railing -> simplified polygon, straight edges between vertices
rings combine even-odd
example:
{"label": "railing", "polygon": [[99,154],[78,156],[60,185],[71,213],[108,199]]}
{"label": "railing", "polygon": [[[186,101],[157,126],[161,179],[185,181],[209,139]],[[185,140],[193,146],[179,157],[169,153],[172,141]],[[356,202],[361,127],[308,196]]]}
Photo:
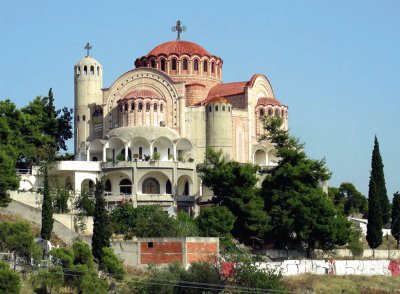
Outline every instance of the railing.
{"label": "railing", "polygon": [[16,169],[16,173],[19,175],[29,175],[27,174],[31,175],[32,173],[32,169]]}

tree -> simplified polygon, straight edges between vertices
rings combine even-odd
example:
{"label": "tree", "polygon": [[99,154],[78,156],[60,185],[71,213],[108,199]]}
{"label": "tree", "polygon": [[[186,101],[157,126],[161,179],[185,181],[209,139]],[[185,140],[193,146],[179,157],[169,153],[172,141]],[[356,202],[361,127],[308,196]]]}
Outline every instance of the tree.
{"label": "tree", "polygon": [[134,226],[133,231],[135,236],[140,238],[153,237],[170,237],[176,235],[176,220],[164,213],[161,207],[156,205],[149,205],[145,206],[140,206],[135,209]]}
{"label": "tree", "polygon": [[51,294],[53,290],[57,290],[63,286],[64,280],[64,274],[61,266],[57,266],[44,269],[39,269],[39,271],[35,273],[31,276],[31,281],[32,285],[36,288],[36,291],[46,291],[43,293],[47,293]]}
{"label": "tree", "polygon": [[48,179],[48,169],[47,165],[45,165],[44,170],[44,184],[43,193],[42,214],[42,215],[41,238],[45,240],[50,240],[52,231],[53,229],[53,210]]}
{"label": "tree", "polygon": [[212,202],[218,205],[225,206],[238,218],[231,233],[238,239],[246,243],[251,243],[251,237],[257,237],[262,238],[269,229],[268,224],[268,215],[263,211],[264,205],[262,199],[259,194],[260,190],[256,186],[258,180],[257,173],[260,167],[250,164],[243,164],[233,161],[229,161],[224,158],[221,150],[217,152],[208,148],[206,151],[206,155],[204,163],[198,165],[198,170],[205,186],[210,187],[213,191],[214,196]]}
{"label": "tree", "polygon": [[34,241],[34,237],[31,230],[30,226],[25,222],[19,221],[14,223],[8,222],[0,222],[0,249],[14,254],[14,266],[15,268],[18,259],[24,262],[30,263],[32,257],[36,260],[41,258],[41,252],[38,248]]}
{"label": "tree", "polygon": [[83,265],[88,266],[86,267],[90,269],[94,268],[94,263],[93,258],[92,251],[89,244],[83,241],[79,240],[76,240],[72,245],[73,254],[74,258],[73,263],[75,265]]}
{"label": "tree", "polygon": [[332,197],[335,205],[338,209],[342,210],[344,214],[348,216],[348,215],[356,213],[360,213],[366,215],[368,211],[368,202],[367,198],[358,191],[352,183],[343,182],[339,188],[329,188],[331,197]]}
{"label": "tree", "polygon": [[183,211],[179,211],[176,216],[176,232],[175,236],[178,237],[195,237],[202,236],[197,224],[196,220],[190,216],[187,212]]}
{"label": "tree", "polygon": [[135,220],[135,208],[130,204],[126,203],[117,207],[111,211],[110,215],[110,219],[114,234],[115,233],[120,234],[124,234],[127,236],[132,237]]}
{"label": "tree", "polygon": [[12,201],[8,193],[8,190],[14,190],[18,188],[19,184],[19,179],[15,171],[15,166],[16,162],[13,157],[9,155],[10,150],[4,146],[0,145],[0,169],[2,172],[0,179],[0,207],[5,207]]}
{"label": "tree", "polygon": [[368,214],[367,233],[366,238],[371,249],[376,249],[382,242],[382,217],[381,208],[380,204],[381,198],[378,193],[378,189],[377,188],[374,180],[371,173],[369,185],[368,200]]}
{"label": "tree", "polygon": [[118,280],[122,280],[125,272],[122,261],[121,260],[114,252],[112,248],[107,247],[103,247],[102,250],[101,269],[102,269],[108,273],[112,274]]}
{"label": "tree", "polygon": [[199,228],[205,236],[212,237],[220,237],[223,244],[229,246],[229,244],[224,244],[230,241],[231,236],[231,232],[233,228],[236,218],[230,211],[229,209],[224,206],[215,206],[203,209],[199,215],[196,220]]}
{"label": "tree", "polygon": [[379,200],[378,203],[380,212],[380,216],[382,224],[382,226],[389,222],[390,216],[390,203],[388,198],[387,193],[384,174],[384,167],[380,153],[378,140],[376,136],[375,136],[371,162],[371,169],[370,186],[373,179],[377,196]]}
{"label": "tree", "polygon": [[392,224],[391,227],[391,232],[393,236],[397,241],[397,248],[400,249],[399,245],[400,241],[400,193],[396,192],[393,196],[392,206],[391,217]]}
{"label": "tree", "polygon": [[10,269],[9,265],[5,262],[0,260],[0,293],[14,294],[18,294],[20,293],[21,283],[21,279],[17,272]]}
{"label": "tree", "polygon": [[288,131],[281,127],[282,119],[278,117],[271,118],[264,118],[264,126],[267,131],[267,136],[263,138],[273,143],[276,149],[276,154],[279,159],[276,166],[265,171],[266,176],[262,184],[262,194],[265,204],[265,209],[271,218],[270,224],[272,229],[266,236],[266,241],[273,243],[277,248],[293,247],[297,248],[305,246],[309,255],[314,248],[330,249],[337,245],[346,244],[350,237],[350,224],[335,208],[332,202],[321,189],[321,184],[330,178],[330,173],[326,166],[324,160],[315,160],[308,158],[304,151],[304,145],[299,143],[299,140],[289,135]]}
{"label": "tree", "polygon": [[110,239],[112,234],[111,229],[109,217],[108,213],[105,206],[106,205],[105,200],[103,194],[103,186],[102,181],[96,180],[95,189],[95,206],[93,220],[92,250],[93,256],[98,259],[101,264],[102,254],[102,248],[106,247],[110,247]]}

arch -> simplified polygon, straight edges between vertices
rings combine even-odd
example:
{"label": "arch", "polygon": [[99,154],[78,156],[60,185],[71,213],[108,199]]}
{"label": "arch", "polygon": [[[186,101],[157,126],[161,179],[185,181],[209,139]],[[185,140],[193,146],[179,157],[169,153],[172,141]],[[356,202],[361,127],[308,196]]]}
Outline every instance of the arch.
{"label": "arch", "polygon": [[139,102],[138,105],[138,111],[141,112],[142,112],[143,107],[143,103],[141,102]]}
{"label": "arch", "polygon": [[157,102],[156,104],[155,102],[153,106],[154,112],[157,112],[158,106]]}
{"label": "arch", "polygon": [[142,188],[142,193],[145,194],[160,194],[160,184],[158,181],[158,180],[153,177],[148,177],[143,181]]}
{"label": "arch", "polygon": [[131,111],[134,111],[135,109],[135,104],[133,101],[131,104]]}
{"label": "arch", "polygon": [[207,72],[208,70],[208,64],[207,60],[204,60],[203,63],[203,72]]}
{"label": "arch", "polygon": [[265,113],[263,108],[260,108],[259,112],[259,116],[261,117],[264,116]]}
{"label": "arch", "polygon": [[172,194],[172,185],[170,180],[168,179],[166,183],[166,194]]}
{"label": "arch", "polygon": [[94,66],[92,66],[94,65],[90,66],[90,75],[93,76],[94,76]]}
{"label": "arch", "polygon": [[94,193],[94,181],[91,179],[84,179],[81,183],[81,192],[85,193],[86,192],[91,194]]}
{"label": "arch", "polygon": [[188,70],[188,59],[186,58],[184,58],[182,64],[182,69],[184,70]]}
{"label": "arch", "polygon": [[211,73],[214,74],[215,72],[215,62],[212,62],[211,65]]}
{"label": "arch", "polygon": [[132,193],[132,182],[128,179],[122,179],[119,184],[120,194],[127,195],[131,195]]}
{"label": "arch", "polygon": [[106,192],[111,193],[112,191],[112,185],[110,179],[107,179],[105,183],[104,190]]}
{"label": "arch", "polygon": [[159,136],[153,143],[153,148],[157,148],[157,152],[160,153],[160,159],[161,161],[165,161],[169,160],[169,158],[168,149],[173,150],[174,145],[170,139],[164,136]]}
{"label": "arch", "polygon": [[156,62],[154,58],[153,57],[150,61],[150,64],[152,68],[156,68]]}
{"label": "arch", "polygon": [[254,155],[254,164],[257,164],[262,166],[266,165],[267,161],[267,155],[265,151],[261,149],[260,149],[256,151]]}
{"label": "arch", "polygon": [[147,102],[146,105],[146,112],[150,112],[151,106],[150,102]]}
{"label": "arch", "polygon": [[100,73],[100,68],[101,67],[97,66],[97,74],[99,77]]}
{"label": "arch", "polygon": [[125,141],[117,137],[113,137],[109,139],[106,144],[106,156],[107,160],[111,160],[114,162],[116,161],[116,157],[125,147]]}
{"label": "arch", "polygon": [[276,166],[278,164],[278,160],[279,160],[277,156],[276,155],[276,149],[271,149],[268,153],[268,165],[271,166]]}
{"label": "arch", "polygon": [[184,161],[190,158],[193,147],[192,142],[185,138],[178,138],[180,139],[176,140],[176,148],[177,156],[180,160],[181,157]]}
{"label": "arch", "polygon": [[175,58],[174,57],[171,61],[171,70],[176,71],[177,69],[177,59]]}
{"label": "arch", "polygon": [[163,59],[161,59],[160,64],[160,69],[165,72],[166,70],[166,61],[163,57]]}
{"label": "arch", "polygon": [[192,190],[193,182],[190,176],[186,175],[183,175],[179,177],[177,183],[177,191],[178,195],[184,195],[188,196],[192,194]]}
{"label": "arch", "polygon": [[194,59],[193,66],[193,71],[197,71],[198,73],[199,69],[199,63],[198,59]]}
{"label": "arch", "polygon": [[[156,194],[166,194],[166,187],[167,181],[171,181],[171,180],[168,175],[164,172],[160,170],[158,171],[151,171],[145,174],[141,177],[137,183],[138,191],[139,189],[138,194],[146,194],[144,191],[149,192],[149,190],[144,190],[144,184],[146,180],[150,178],[154,178],[158,183],[158,189],[159,193],[153,193]],[[151,194],[150,193],[146,193],[149,194]],[[151,187],[146,187],[149,188]]]}
{"label": "arch", "polygon": [[64,187],[65,190],[69,191],[73,191],[73,185],[70,177],[68,176],[66,179]]}
{"label": "arch", "polygon": [[135,160],[139,159],[140,160],[144,158],[144,155],[150,156],[150,144],[145,138],[141,137],[135,137],[129,142],[131,153],[132,151],[133,159]]}
{"label": "arch", "polygon": [[86,76],[88,72],[87,66],[85,64],[83,74]]}

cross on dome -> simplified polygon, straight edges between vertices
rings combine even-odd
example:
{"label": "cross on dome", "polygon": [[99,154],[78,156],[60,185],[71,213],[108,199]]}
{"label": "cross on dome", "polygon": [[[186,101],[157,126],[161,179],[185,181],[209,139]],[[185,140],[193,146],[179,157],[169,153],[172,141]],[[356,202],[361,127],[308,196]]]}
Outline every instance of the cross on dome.
{"label": "cross on dome", "polygon": [[92,48],[92,46],[88,43],[87,43],[84,48],[85,49],[87,50],[87,55],[85,56],[89,56],[89,52]]}
{"label": "cross on dome", "polygon": [[179,20],[175,23],[177,24],[170,29],[174,32],[176,31],[177,33],[177,40],[180,40],[180,34],[185,31],[186,31],[186,26],[182,25],[181,26],[181,21]]}

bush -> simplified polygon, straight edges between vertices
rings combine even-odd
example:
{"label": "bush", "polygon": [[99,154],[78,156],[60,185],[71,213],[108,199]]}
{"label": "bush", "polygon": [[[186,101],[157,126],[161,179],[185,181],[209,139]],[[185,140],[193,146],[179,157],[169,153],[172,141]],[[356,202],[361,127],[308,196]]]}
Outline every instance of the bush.
{"label": "bush", "polygon": [[31,281],[32,285],[36,288],[35,292],[43,291],[45,293],[52,293],[52,289],[57,290],[63,285],[64,281],[64,274],[60,265],[55,267],[51,267],[47,269],[41,269],[37,272],[31,276]]}
{"label": "bush", "polygon": [[21,293],[20,292],[21,285],[21,281],[20,277],[15,271],[11,270],[8,264],[0,260],[0,293],[15,294]]}
{"label": "bush", "polygon": [[92,254],[90,245],[84,241],[78,240],[73,243],[72,248],[74,256],[74,264],[81,264],[86,265],[90,270],[90,268],[94,268],[94,259]]}
{"label": "bush", "polygon": [[189,285],[184,282],[197,283],[203,283],[221,285],[221,287],[213,286],[209,287],[214,289],[209,291],[208,287],[204,287],[203,289],[199,288],[198,289],[194,288],[183,288],[183,293],[198,294],[204,293],[205,290],[208,290],[207,293],[219,293],[224,287],[219,274],[219,269],[214,265],[204,262],[199,262],[197,263],[192,263],[190,267],[187,271],[182,273],[180,285],[182,286]]}
{"label": "bush", "polygon": [[125,272],[122,261],[121,261],[111,248],[107,247],[102,248],[101,269],[102,269],[107,272],[114,275],[115,279],[122,280]]}

